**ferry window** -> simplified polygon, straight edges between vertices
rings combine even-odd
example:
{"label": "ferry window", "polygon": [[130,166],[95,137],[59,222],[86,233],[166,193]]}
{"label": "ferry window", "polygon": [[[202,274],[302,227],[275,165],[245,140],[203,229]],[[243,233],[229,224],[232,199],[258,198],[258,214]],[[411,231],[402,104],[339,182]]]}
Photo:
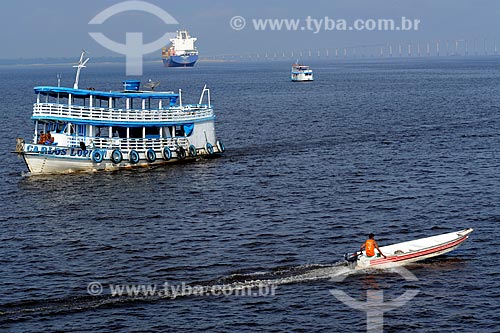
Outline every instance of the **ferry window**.
{"label": "ferry window", "polygon": [[47,128],[46,124],[41,122],[38,123],[37,132],[43,131],[44,132],[46,132]]}
{"label": "ferry window", "polygon": [[127,129],[128,128],[124,127],[113,126],[112,130],[113,132],[113,136],[115,137],[126,138],[127,136]]}
{"label": "ferry window", "polygon": [[79,106],[85,106],[85,98],[82,98],[78,96],[73,96],[72,99],[72,105]]}
{"label": "ferry window", "polygon": [[99,107],[107,107],[108,105],[108,99],[99,98],[98,101],[99,101],[98,103]]}
{"label": "ferry window", "polygon": [[159,138],[160,136],[160,128],[158,127],[147,127],[145,128],[146,132],[146,138]]}
{"label": "ferry window", "polygon": [[52,131],[54,133],[63,133],[65,128],[66,128],[66,124],[64,123],[54,122],[56,123],[51,123],[47,126],[48,130]]}
{"label": "ferry window", "polygon": [[80,136],[86,136],[86,125],[77,125],[77,135]]}
{"label": "ferry window", "polygon": [[167,137],[167,138],[171,137],[171,128],[169,127],[164,127],[162,131],[163,135],[163,137]]}
{"label": "ferry window", "polygon": [[122,109],[126,109],[126,104],[124,99],[123,99],[117,98],[119,99],[114,99],[114,108]]}
{"label": "ferry window", "polygon": [[97,127],[96,129],[95,136],[98,137],[109,137],[109,127]]}
{"label": "ferry window", "polygon": [[53,131],[52,126],[53,124],[49,122],[50,123],[46,123],[45,126],[45,130],[48,131]]}
{"label": "ferry window", "polygon": [[184,127],[180,125],[176,125],[175,128],[175,136],[179,136],[183,137],[185,136]]}
{"label": "ferry window", "polygon": [[59,123],[59,124],[57,132],[60,133],[64,133],[66,129],[68,124],[66,123]]}
{"label": "ferry window", "polygon": [[142,131],[142,127],[132,127],[134,128],[130,128],[130,138],[142,138],[143,136]]}

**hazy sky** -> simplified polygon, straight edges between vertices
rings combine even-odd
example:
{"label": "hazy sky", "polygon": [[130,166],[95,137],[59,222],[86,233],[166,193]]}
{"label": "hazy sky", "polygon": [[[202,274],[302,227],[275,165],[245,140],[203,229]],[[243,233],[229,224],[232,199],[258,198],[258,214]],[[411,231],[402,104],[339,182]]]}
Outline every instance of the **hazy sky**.
{"label": "hazy sky", "polygon": [[[119,56],[100,45],[89,36],[88,32],[101,32],[111,39],[121,43],[125,42],[125,32],[143,32],[144,42],[154,41],[167,32],[186,27],[198,40],[197,45],[201,55],[231,54],[289,50],[338,48],[385,43],[410,42],[430,42],[438,40],[477,39],[482,46],[485,39],[492,42],[498,38],[500,48],[500,0],[300,0],[250,0],[246,1],[212,0],[175,0],[153,0],[147,1],[164,9],[178,21],[180,25],[167,25],[154,15],[136,11],[118,14],[100,25],[94,26],[87,24],[93,17],[106,8],[122,1],[112,0],[47,0],[41,1],[29,0],[1,1],[0,20],[0,36],[1,44],[0,59],[51,57],[77,57],[81,48],[89,50],[93,56]],[[281,19],[300,19],[303,27],[308,16],[317,20],[326,18],[346,20],[392,18],[398,22],[402,16],[420,20],[419,31],[334,31],[321,29],[317,34],[306,29],[295,31],[256,31],[252,24],[252,19],[276,18]],[[246,27],[238,32],[230,27],[230,19],[237,15],[246,18]]]}

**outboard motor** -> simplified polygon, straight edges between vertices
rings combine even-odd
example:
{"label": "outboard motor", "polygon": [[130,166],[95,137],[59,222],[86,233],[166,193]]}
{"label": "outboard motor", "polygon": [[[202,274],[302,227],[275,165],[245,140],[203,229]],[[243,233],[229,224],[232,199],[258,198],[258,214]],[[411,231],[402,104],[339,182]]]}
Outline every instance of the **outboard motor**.
{"label": "outboard motor", "polygon": [[359,255],[361,254],[357,252],[355,253],[345,253],[344,258],[348,263],[353,263],[357,262]]}
{"label": "outboard motor", "polygon": [[347,264],[347,266],[353,269],[357,266],[357,262],[359,257],[363,253],[359,252],[354,252],[356,253],[345,253],[344,258]]}

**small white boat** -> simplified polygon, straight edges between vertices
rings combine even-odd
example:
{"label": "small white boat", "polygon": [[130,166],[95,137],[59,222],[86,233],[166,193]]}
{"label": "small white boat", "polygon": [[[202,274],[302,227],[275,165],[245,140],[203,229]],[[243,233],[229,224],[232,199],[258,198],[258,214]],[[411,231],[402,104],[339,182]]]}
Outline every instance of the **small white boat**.
{"label": "small white boat", "polygon": [[291,77],[291,81],[295,82],[312,81],[314,80],[313,75],[313,71],[309,68],[311,67],[303,65],[296,63],[292,65]]}
{"label": "small white boat", "polygon": [[473,228],[469,228],[460,231],[448,233],[401,243],[380,247],[380,249],[386,257],[381,256],[379,252],[375,249],[375,256],[371,257],[367,257],[365,252],[358,252],[354,254],[346,254],[345,258],[349,263],[353,264],[355,269],[376,268],[387,268],[401,266],[418,261],[437,256],[447,253],[455,249],[468,239],[470,234],[473,232]]}

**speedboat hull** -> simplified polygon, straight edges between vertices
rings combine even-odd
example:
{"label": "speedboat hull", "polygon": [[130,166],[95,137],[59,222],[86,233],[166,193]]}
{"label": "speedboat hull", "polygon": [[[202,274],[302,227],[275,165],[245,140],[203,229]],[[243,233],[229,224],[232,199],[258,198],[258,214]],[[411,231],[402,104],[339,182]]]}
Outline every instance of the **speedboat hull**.
{"label": "speedboat hull", "polygon": [[448,233],[396,244],[380,247],[381,252],[387,257],[383,257],[376,250],[376,255],[372,257],[367,257],[365,251],[358,255],[355,260],[349,260],[354,262],[355,269],[376,268],[388,268],[400,266],[438,256],[452,251],[461,245],[467,239],[474,229],[470,228],[454,232]]}

